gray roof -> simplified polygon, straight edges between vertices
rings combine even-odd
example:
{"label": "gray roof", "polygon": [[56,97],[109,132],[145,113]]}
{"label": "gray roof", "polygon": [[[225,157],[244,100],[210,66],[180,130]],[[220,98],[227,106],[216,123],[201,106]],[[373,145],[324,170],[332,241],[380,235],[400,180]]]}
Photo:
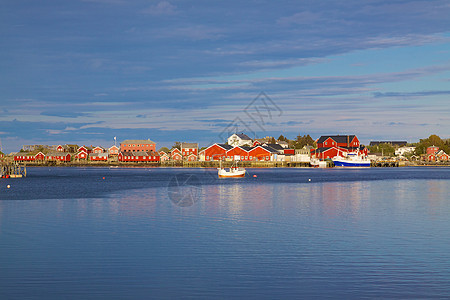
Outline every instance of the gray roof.
{"label": "gray roof", "polygon": [[284,151],[285,147],[284,149],[281,145],[277,144],[264,144],[264,145],[273,149],[277,151]]}
{"label": "gray roof", "polygon": [[233,146],[226,144],[216,144],[219,146],[227,150],[234,148],[233,147]]}
{"label": "gray roof", "polygon": [[243,133],[239,133],[241,134],[236,134],[237,136],[243,140],[253,140],[245,134]]}
{"label": "gray roof", "polygon": [[198,143],[181,143],[181,148],[198,148]]}
{"label": "gray roof", "polygon": [[120,143],[123,144],[155,144],[155,142],[154,142],[149,139],[147,140],[124,140],[124,141]]}

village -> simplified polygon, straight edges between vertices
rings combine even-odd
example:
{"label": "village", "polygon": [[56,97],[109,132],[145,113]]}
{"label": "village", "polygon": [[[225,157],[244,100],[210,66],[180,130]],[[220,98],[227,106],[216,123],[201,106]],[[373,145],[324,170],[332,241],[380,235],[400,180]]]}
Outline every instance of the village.
{"label": "village", "polygon": [[[297,137],[297,141],[287,139],[281,135],[278,139],[270,137],[252,139],[244,133],[235,133],[228,137],[225,143],[215,143],[206,147],[200,148],[198,143],[190,142],[176,142],[172,149],[163,147],[156,151],[156,143],[150,140],[140,140],[128,139],[121,142],[119,146],[113,145],[108,148],[97,146],[79,146],[74,144],[56,145],[24,145],[20,151],[7,156],[0,152],[1,160],[31,165],[78,165],[82,164],[109,165],[144,164],[162,166],[205,166],[194,162],[228,162],[239,161],[244,163],[257,162],[264,162],[264,166],[285,166],[310,167],[313,160],[330,161],[334,156],[352,153],[369,158],[375,167],[381,161],[409,162],[415,164],[448,164],[449,156],[445,150],[435,145],[427,146],[423,153],[417,153],[416,146],[409,145],[406,141],[372,141],[368,147],[362,145],[356,135],[324,135],[315,140],[308,135]],[[448,139],[443,146],[448,145]],[[384,154],[382,149],[386,149]]]}

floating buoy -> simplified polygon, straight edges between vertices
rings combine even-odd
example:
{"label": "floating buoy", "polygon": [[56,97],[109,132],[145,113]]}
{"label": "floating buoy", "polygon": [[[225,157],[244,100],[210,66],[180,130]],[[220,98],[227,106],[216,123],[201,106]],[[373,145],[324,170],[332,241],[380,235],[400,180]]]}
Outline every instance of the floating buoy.
{"label": "floating buoy", "polygon": [[257,176],[258,175],[254,175],[252,176],[256,178]]}
{"label": "floating buoy", "polygon": [[10,185],[7,185],[8,190],[10,187]]}
{"label": "floating buoy", "polygon": [[308,181],[311,181],[311,179],[308,179]]}
{"label": "floating buoy", "polygon": [[102,178],[105,179],[105,177]]}

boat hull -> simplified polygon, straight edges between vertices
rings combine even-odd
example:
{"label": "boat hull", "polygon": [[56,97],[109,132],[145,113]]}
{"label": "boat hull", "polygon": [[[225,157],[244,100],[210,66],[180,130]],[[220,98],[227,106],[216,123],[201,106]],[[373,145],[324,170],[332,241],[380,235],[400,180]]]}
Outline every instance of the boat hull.
{"label": "boat hull", "polygon": [[219,169],[218,172],[218,177],[221,178],[240,178],[245,177],[246,171],[244,170],[234,170],[230,171],[223,169]]}
{"label": "boat hull", "polygon": [[371,166],[370,161],[352,161],[338,160],[334,160],[333,158],[333,160],[335,167],[344,167],[349,168],[347,167],[362,168],[368,168]]}

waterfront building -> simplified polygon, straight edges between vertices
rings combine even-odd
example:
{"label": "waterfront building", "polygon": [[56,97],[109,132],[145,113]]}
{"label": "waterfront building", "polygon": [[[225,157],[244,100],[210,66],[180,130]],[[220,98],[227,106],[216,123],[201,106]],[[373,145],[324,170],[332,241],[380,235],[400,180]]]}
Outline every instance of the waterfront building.
{"label": "waterfront building", "polygon": [[158,162],[160,161],[160,157],[158,153],[151,151],[121,151],[118,156],[118,161],[121,162]]}
{"label": "waterfront building", "polygon": [[409,147],[403,146],[405,147],[401,147],[395,150],[395,155],[400,156],[402,156],[408,153],[413,153],[415,151],[416,147]]}
{"label": "waterfront building", "polygon": [[115,145],[111,146],[108,150],[109,156],[118,156],[119,152],[119,148],[116,146]]}
{"label": "waterfront building", "polygon": [[433,146],[435,145],[428,147],[427,146],[426,153],[427,154],[433,154],[439,151],[439,147],[437,146]]}
{"label": "waterfront building", "polygon": [[[192,154],[196,156],[198,155],[198,143],[187,143],[183,142],[182,144],[181,142],[181,153],[184,158],[185,158],[192,155]],[[197,160],[196,158],[195,160]]]}
{"label": "waterfront building", "polygon": [[92,161],[108,161],[108,153],[101,153],[95,152],[97,153],[93,153],[89,154],[89,160]]}
{"label": "waterfront building", "polygon": [[174,148],[170,150],[170,156],[171,160],[173,160],[178,161],[183,159],[183,156],[180,149],[176,148]]}
{"label": "waterfront building", "polygon": [[120,145],[120,151],[122,152],[137,151],[156,151],[156,143],[148,139],[149,140],[124,140]]}
{"label": "waterfront building", "polygon": [[246,135],[246,134],[241,133],[239,134],[233,134],[226,140],[228,141],[228,145],[235,147],[240,146],[252,146],[253,142],[251,138]]}
{"label": "waterfront building", "polygon": [[205,151],[204,156],[205,154],[205,161],[218,160],[225,159],[227,151],[233,148],[232,146],[225,144],[217,144],[217,143],[210,146],[203,151]]}
{"label": "waterfront building", "polygon": [[381,144],[388,144],[395,147],[402,147],[407,145],[407,141],[371,141],[369,145],[370,146],[377,146]]}
{"label": "waterfront building", "polygon": [[356,152],[360,155],[367,156],[368,154],[368,149],[365,147],[360,145],[360,142],[356,135],[327,135],[325,136],[321,136],[317,141],[317,149],[311,150],[311,155],[319,159],[330,159],[338,155],[338,154],[342,155],[344,153]]}

